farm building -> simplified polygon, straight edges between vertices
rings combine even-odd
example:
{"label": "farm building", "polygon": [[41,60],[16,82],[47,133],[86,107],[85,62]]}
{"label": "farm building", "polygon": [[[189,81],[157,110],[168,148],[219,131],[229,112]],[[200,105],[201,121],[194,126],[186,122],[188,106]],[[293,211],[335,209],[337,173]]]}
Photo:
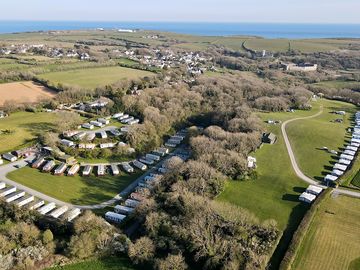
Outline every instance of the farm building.
{"label": "farm building", "polygon": [[15,187],[6,187],[8,188],[1,189],[0,192],[0,196],[3,197],[4,197],[12,193],[16,192],[17,188]]}
{"label": "farm building", "polygon": [[116,223],[120,223],[127,217],[124,215],[113,212],[110,211],[105,213],[105,219],[109,221],[111,221]]}
{"label": "farm building", "polygon": [[54,174],[56,175],[60,175],[64,173],[67,168],[67,164],[66,163],[62,163],[55,169]]}
{"label": "farm building", "polygon": [[123,215],[128,215],[134,212],[134,208],[132,208],[120,205],[116,205],[114,208],[114,210],[116,213],[125,214]]}
{"label": "farm building", "polygon": [[77,172],[78,174],[79,168],[80,170],[80,165],[78,164],[76,164],[72,166],[69,170],[67,174],[69,176],[74,176]]}
{"label": "farm building", "polygon": [[97,122],[104,124],[102,125],[107,125],[111,122],[110,121],[104,118],[100,118],[96,120],[99,121]]}
{"label": "farm building", "polygon": [[277,138],[275,134],[271,133],[264,133],[262,138],[262,142],[265,143],[270,144],[274,144],[276,142]]}
{"label": "farm building", "polygon": [[90,175],[90,174],[92,170],[92,166],[88,165],[86,166],[85,166],[82,172],[83,177],[84,176],[86,176]]}
{"label": "farm building", "polygon": [[71,210],[66,214],[66,219],[69,223],[70,222],[74,219],[81,214],[81,210],[79,208],[75,208]]}
{"label": "farm building", "polygon": [[62,139],[61,141],[60,139],[60,143],[65,146],[68,147],[72,147],[76,144],[74,142],[66,139]]}
{"label": "farm building", "polygon": [[41,157],[37,159],[32,163],[32,168],[36,168],[36,169],[40,167],[45,161],[45,158],[43,157]]}
{"label": "farm building", "polygon": [[102,127],[103,125],[103,124],[97,121],[90,121],[90,124],[97,127]]}
{"label": "farm building", "polygon": [[27,195],[21,198],[17,201],[15,202],[18,207],[21,207],[33,201],[34,201],[35,197],[34,199],[34,196],[30,195]]}
{"label": "farm building", "polygon": [[25,192],[23,191],[17,191],[19,192],[12,193],[5,197],[5,201],[8,203],[12,202],[24,196],[25,196]]}
{"label": "farm building", "polygon": [[133,167],[128,164],[130,163],[124,162],[122,164],[123,169],[128,173],[133,173],[134,171]]}
{"label": "farm building", "polygon": [[93,125],[89,123],[84,123],[83,125],[82,123],[82,128],[89,129],[91,130],[94,129],[94,125]]}
{"label": "farm building", "polygon": [[313,202],[316,198],[316,196],[312,194],[305,192],[304,192],[299,196],[299,200],[303,202],[309,203]]}
{"label": "farm building", "polygon": [[55,218],[57,218],[64,214],[68,209],[68,206],[65,205],[61,207],[57,209],[56,209],[49,214],[51,216]]}
{"label": "farm building", "polygon": [[313,185],[309,185],[307,189],[306,188],[306,192],[314,195],[317,196],[322,192],[323,188],[316,186]]}
{"label": "farm building", "polygon": [[342,164],[337,163],[334,165],[334,169],[336,169],[342,171],[346,171],[347,167],[346,165],[342,165]]}
{"label": "farm building", "polygon": [[98,176],[102,176],[105,175],[105,166],[103,165],[98,165],[97,170],[97,174]]}
{"label": "farm building", "polygon": [[132,162],[134,166],[143,171],[147,169],[147,166],[139,161],[137,160],[135,160]]}
{"label": "farm building", "polygon": [[125,206],[135,208],[140,204],[140,202],[136,200],[128,199],[126,200],[125,201]]}
{"label": "farm building", "polygon": [[113,175],[118,175],[120,173],[117,165],[115,164],[111,164],[111,168]]}
{"label": "farm building", "polygon": [[16,156],[11,154],[12,153],[5,153],[7,154],[3,154],[2,157],[4,159],[11,162],[15,162],[17,159],[17,157]]}
{"label": "farm building", "polygon": [[42,171],[45,172],[49,172],[53,169],[55,165],[55,161],[51,160],[49,161],[43,166]]}
{"label": "farm building", "polygon": [[49,204],[43,206],[39,209],[38,210],[39,213],[43,215],[47,214],[47,213],[56,208],[56,204],[53,202],[52,202],[48,203]]}
{"label": "farm building", "polygon": [[43,200],[37,200],[33,201],[33,202],[29,204],[29,210],[35,210],[39,208],[45,204],[45,201]]}

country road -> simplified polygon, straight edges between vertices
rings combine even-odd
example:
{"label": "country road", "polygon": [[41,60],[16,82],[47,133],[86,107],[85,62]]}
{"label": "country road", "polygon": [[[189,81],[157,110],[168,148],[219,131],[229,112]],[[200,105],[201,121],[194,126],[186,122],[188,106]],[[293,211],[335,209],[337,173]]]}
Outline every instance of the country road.
{"label": "country road", "polygon": [[[313,118],[317,117],[323,113],[323,106],[321,106],[319,112],[313,115],[305,117],[301,117],[290,119],[284,122],[281,126],[281,131],[284,139],[288,154],[290,158],[291,163],[296,175],[302,180],[312,185],[315,185],[323,188],[327,188],[327,186],[322,185],[317,181],[307,176],[302,172],[297,163],[295,155],[291,146],[291,145],[290,141],[286,132],[286,127],[289,123],[300,120],[304,120]],[[337,188],[333,191],[339,194],[343,194],[351,196],[360,198],[360,192],[353,191],[341,188]]]}

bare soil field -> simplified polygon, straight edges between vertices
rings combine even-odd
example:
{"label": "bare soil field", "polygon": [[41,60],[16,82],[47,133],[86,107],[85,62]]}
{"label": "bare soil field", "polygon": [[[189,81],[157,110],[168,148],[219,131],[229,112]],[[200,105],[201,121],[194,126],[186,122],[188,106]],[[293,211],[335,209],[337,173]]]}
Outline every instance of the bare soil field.
{"label": "bare soil field", "polygon": [[40,100],[54,97],[57,93],[41,85],[35,83],[31,81],[27,81],[25,82],[19,82],[0,84],[0,106],[2,106],[5,101],[12,101],[18,103],[34,103]]}

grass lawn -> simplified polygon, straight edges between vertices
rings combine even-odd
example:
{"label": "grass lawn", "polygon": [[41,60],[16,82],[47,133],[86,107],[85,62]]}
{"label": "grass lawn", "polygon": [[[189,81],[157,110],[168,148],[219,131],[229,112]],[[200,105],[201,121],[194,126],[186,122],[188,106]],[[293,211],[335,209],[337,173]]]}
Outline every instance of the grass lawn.
{"label": "grass lawn", "polygon": [[153,73],[146,71],[122,67],[116,66],[111,67],[91,68],[57,72],[43,74],[39,76],[42,79],[49,80],[51,83],[56,85],[60,83],[66,85],[78,86],[81,87],[91,89],[113,83],[120,80],[127,79],[137,79],[142,77],[155,75]]}
{"label": "grass lawn", "polygon": [[112,258],[100,259],[93,260],[72,264],[61,267],[59,266],[57,267],[50,268],[47,270],[132,270],[139,269],[134,266],[131,263],[127,258],[123,258],[111,257]]}
{"label": "grass lawn", "polygon": [[[318,149],[324,146],[339,152],[343,149],[346,139],[345,137],[349,135],[346,130],[351,126],[351,119],[356,110],[356,106],[351,104],[337,101],[324,100],[323,100],[317,102],[322,104],[324,109],[322,114],[315,118],[295,121],[287,125],[287,132],[298,163],[303,172],[310,177],[322,181],[324,176],[331,171],[333,166],[337,162],[337,157],[323,150]],[[341,116],[329,113],[334,110],[343,110],[347,112],[346,116]],[[339,118],[343,119],[344,123],[334,123],[330,121]]]}
{"label": "grass lawn", "polygon": [[34,142],[38,134],[45,132],[53,128],[55,124],[53,124],[56,119],[56,114],[43,112],[39,113],[22,112],[18,112],[12,114],[8,117],[0,119],[0,130],[10,130],[11,134],[0,134],[0,153],[7,152],[16,149],[20,148],[30,143]]}
{"label": "grass lawn", "polygon": [[[283,236],[276,251],[272,259],[273,270],[276,268],[285,252],[294,231],[297,227],[308,207],[298,202],[298,197],[303,190],[308,186],[304,182],[297,178],[292,168],[281,133],[280,125],[268,125],[267,129],[277,135],[278,139],[274,145],[265,145],[253,154],[257,159],[257,167],[258,179],[251,181],[229,181],[225,190],[218,198],[218,200],[227,201],[247,209],[256,215],[260,220],[273,219],[277,221],[279,229],[283,232]],[[318,104],[314,104],[314,109],[310,111],[297,111],[294,113],[287,113],[283,112],[277,113],[258,113],[262,120],[275,119],[283,121],[292,118],[311,115],[315,113],[318,109]]]}
{"label": "grass lawn", "polygon": [[297,270],[318,269],[316,270],[341,269],[359,269],[360,261],[360,231],[359,227],[360,213],[360,199],[343,196],[334,197],[329,196],[320,206],[315,217],[310,226],[309,230],[306,235],[300,246],[292,268]]}
{"label": "grass lawn", "polygon": [[64,176],[55,176],[47,173],[43,173],[36,169],[33,169],[29,167],[25,167],[8,174],[8,178],[38,191],[63,201],[79,205],[84,205],[97,204],[111,199],[126,187],[139,176],[144,172],[138,172],[130,175],[123,172],[118,176],[107,175],[102,177],[97,177],[93,175],[85,177],[78,175],[72,177]]}

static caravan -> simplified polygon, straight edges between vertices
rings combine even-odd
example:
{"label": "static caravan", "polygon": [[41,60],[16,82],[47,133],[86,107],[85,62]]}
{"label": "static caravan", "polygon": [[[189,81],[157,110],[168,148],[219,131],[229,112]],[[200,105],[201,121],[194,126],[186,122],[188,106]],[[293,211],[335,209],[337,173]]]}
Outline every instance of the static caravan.
{"label": "static caravan", "polygon": [[357,153],[355,151],[347,150],[346,150],[342,153],[344,154],[352,156],[353,156]]}
{"label": "static caravan", "polygon": [[118,130],[116,129],[111,129],[109,132],[114,136],[119,136],[123,134]]}
{"label": "static caravan", "polygon": [[118,166],[115,164],[111,164],[111,168],[113,175],[118,175],[120,173],[119,170]]}
{"label": "static caravan", "polygon": [[55,169],[54,174],[55,175],[62,175],[65,171],[67,169],[67,165],[66,163],[62,163]]}
{"label": "static caravan", "polygon": [[32,168],[36,168],[36,169],[38,168],[45,162],[45,158],[43,157],[41,157],[39,158],[32,163]]}
{"label": "static caravan", "polygon": [[341,176],[345,173],[342,171],[337,169],[333,169],[332,174],[339,177],[340,176]]}
{"label": "static caravan", "polygon": [[146,183],[140,182],[139,184],[138,182],[138,187],[142,188],[146,188],[150,190],[151,190],[155,187],[153,185]]}
{"label": "static caravan", "polygon": [[2,158],[0,156],[0,164],[1,166],[4,162]]}
{"label": "static caravan", "polygon": [[119,122],[120,121],[129,117],[129,115],[127,114],[123,114],[122,116],[118,117]]}
{"label": "static caravan", "polygon": [[123,169],[128,173],[133,173],[134,171],[133,167],[128,164],[130,163],[123,162],[122,165]]}
{"label": "static caravan", "polygon": [[132,208],[120,205],[116,205],[114,208],[114,210],[116,213],[125,214],[123,215],[128,215],[134,212],[134,208]]}
{"label": "static caravan", "polygon": [[5,188],[6,186],[7,185],[3,182],[0,182],[0,190]]}
{"label": "static caravan", "polygon": [[75,143],[72,141],[66,139],[62,139],[61,141],[60,139],[60,143],[65,146],[67,147],[71,147],[75,146]]}
{"label": "static caravan", "polygon": [[147,168],[147,166],[143,163],[137,160],[135,160],[132,162],[134,166],[143,171],[145,171]]}
{"label": "static caravan", "polygon": [[140,202],[136,200],[128,199],[126,200],[125,201],[125,206],[135,208],[140,204]]}
{"label": "static caravan", "polygon": [[51,216],[55,218],[57,218],[64,214],[68,209],[68,206],[64,205],[64,206],[59,207],[61,208],[56,209],[49,214]]}
{"label": "static caravan", "polygon": [[78,164],[76,164],[72,166],[69,170],[67,174],[69,176],[74,176],[77,172],[78,174],[79,168],[80,170],[80,165]]}
{"label": "static caravan", "polygon": [[340,157],[340,159],[345,159],[351,161],[354,159],[354,156],[343,154],[341,154]]}
{"label": "static caravan", "polygon": [[105,139],[108,137],[106,131],[100,131],[102,132],[98,133],[100,137],[100,138]]}
{"label": "static caravan", "polygon": [[181,144],[181,140],[171,139],[170,138],[167,142],[167,143],[174,144],[176,145]]}
{"label": "static caravan", "polygon": [[355,138],[351,139],[351,144],[357,143],[355,144],[360,144],[360,139],[353,139]]}
{"label": "static caravan", "polygon": [[136,187],[135,191],[140,194],[144,195],[145,196],[149,196],[151,193],[150,189],[149,189],[145,187],[138,187],[140,186]]}
{"label": "static caravan", "polygon": [[93,125],[89,123],[84,123],[83,125],[82,123],[82,128],[89,129],[91,130],[94,129],[94,125]]}
{"label": "static caravan", "polygon": [[0,196],[3,197],[7,196],[8,195],[17,191],[17,188],[15,187],[8,187],[6,188],[5,188],[1,190],[0,191]]}
{"label": "static caravan", "polygon": [[353,142],[349,145],[357,148],[359,148],[360,147],[360,143]]}
{"label": "static caravan", "polygon": [[130,194],[130,198],[137,201],[142,201],[146,198],[144,196],[138,193],[134,192]]}
{"label": "static caravan", "polygon": [[172,135],[170,139],[179,140],[180,141],[184,140],[184,137],[179,135],[174,135],[173,137]]}
{"label": "static caravan", "polygon": [[111,221],[116,223],[120,223],[127,217],[124,215],[113,212],[109,211],[110,212],[106,212],[105,217],[106,220]]}
{"label": "static caravan", "polygon": [[127,124],[130,125],[138,124],[140,121],[139,119],[133,119],[135,120],[128,121]]}
{"label": "static caravan", "polygon": [[164,174],[168,171],[167,170],[166,168],[162,168],[162,167],[158,169],[158,173],[159,172],[163,174]]}
{"label": "static caravan", "polygon": [[43,200],[37,200],[33,201],[33,202],[29,204],[29,210],[35,210],[44,205],[45,203],[45,201]]}
{"label": "static caravan", "polygon": [[351,163],[351,161],[349,160],[344,159],[340,159],[338,162],[339,164],[350,165]]}
{"label": "static caravan", "polygon": [[354,146],[348,145],[345,150],[348,150],[356,152],[358,149],[359,148]]}
{"label": "static caravan", "polygon": [[111,117],[115,119],[116,119],[124,115],[122,114],[124,113],[120,112],[115,114]]}
{"label": "static caravan", "polygon": [[316,198],[316,196],[312,194],[306,193],[308,192],[304,192],[299,196],[299,200],[303,202],[309,203],[313,202]]}
{"label": "static caravan", "polygon": [[167,142],[166,144],[165,142],[165,146],[172,148],[174,148],[178,145],[171,143]]}
{"label": "static caravan", "polygon": [[69,223],[70,222],[75,219],[75,218],[81,214],[81,210],[79,208],[75,208],[71,210],[66,214],[66,219]]}
{"label": "static caravan", "polygon": [[165,153],[163,152],[159,152],[158,150],[154,150],[153,152],[152,150],[152,153],[161,157],[164,157],[165,155]]}
{"label": "static caravan", "polygon": [[99,121],[97,122],[104,124],[102,125],[107,125],[111,122],[110,121],[104,118],[100,118],[96,120]]}
{"label": "static caravan", "polygon": [[135,119],[135,118],[131,116],[127,118],[121,120],[121,123],[126,124],[131,121]]}
{"label": "static caravan", "polygon": [[306,190],[306,192],[314,195],[317,196],[323,191],[323,188],[317,186],[311,185],[310,184]]}
{"label": "static caravan", "polygon": [[86,132],[81,132],[77,133],[74,137],[74,139],[79,140],[83,139],[87,134]]}
{"label": "static caravan", "polygon": [[148,183],[152,182],[156,180],[157,180],[157,178],[150,176],[145,176],[144,181]]}
{"label": "static caravan", "polygon": [[105,174],[105,166],[103,165],[98,165],[97,170],[97,175],[100,176],[104,176]]}
{"label": "static caravan", "polygon": [[151,160],[148,159],[144,157],[139,159],[140,162],[145,164],[150,165],[154,164],[154,162],[155,161]]}
{"label": "static caravan", "polygon": [[150,160],[159,161],[160,159],[161,158],[157,155],[151,154],[146,154],[146,159]]}
{"label": "static caravan", "polygon": [[12,193],[5,197],[5,201],[8,203],[12,202],[20,198],[25,196],[25,191],[20,191],[18,192]]}
{"label": "static caravan", "polygon": [[94,133],[89,133],[87,136],[87,140],[90,141],[94,140],[96,136],[96,134]]}
{"label": "static caravan", "polygon": [[11,162],[15,162],[18,158],[10,153],[7,153],[2,155],[3,159],[4,159]]}
{"label": "static caravan", "polygon": [[45,172],[50,172],[55,166],[55,161],[51,160],[49,161],[43,166],[42,171]]}
{"label": "static caravan", "polygon": [[125,127],[121,127],[120,130],[121,132],[125,132],[125,133],[129,131],[129,127],[127,126],[123,126]]}
{"label": "static caravan", "polygon": [[70,138],[77,134],[79,131],[75,130],[67,130],[69,131],[65,131],[62,133],[64,137],[69,138]]}
{"label": "static caravan", "polygon": [[335,169],[343,171],[346,171],[347,167],[348,166],[338,163],[337,162],[334,166],[334,170]]}
{"label": "static caravan", "polygon": [[86,166],[85,166],[82,172],[82,175],[85,176],[89,176],[92,170],[92,166],[88,165]]}
{"label": "static caravan", "polygon": [[103,125],[103,124],[97,121],[90,121],[90,124],[97,127],[102,127]]}
{"label": "static caravan", "polygon": [[337,180],[338,178],[339,177],[329,174],[325,176],[324,181],[327,182],[333,182]]}
{"label": "static caravan", "polygon": [[167,154],[169,153],[169,149],[164,147],[162,147],[158,149],[159,152]]}
{"label": "static caravan", "polygon": [[49,204],[43,206],[39,209],[38,210],[39,213],[43,215],[47,214],[47,213],[56,208],[56,204],[53,202],[52,202],[48,203]]}
{"label": "static caravan", "polygon": [[17,201],[15,202],[18,207],[21,207],[33,201],[34,201],[35,197],[31,195],[27,195],[21,198]]}

